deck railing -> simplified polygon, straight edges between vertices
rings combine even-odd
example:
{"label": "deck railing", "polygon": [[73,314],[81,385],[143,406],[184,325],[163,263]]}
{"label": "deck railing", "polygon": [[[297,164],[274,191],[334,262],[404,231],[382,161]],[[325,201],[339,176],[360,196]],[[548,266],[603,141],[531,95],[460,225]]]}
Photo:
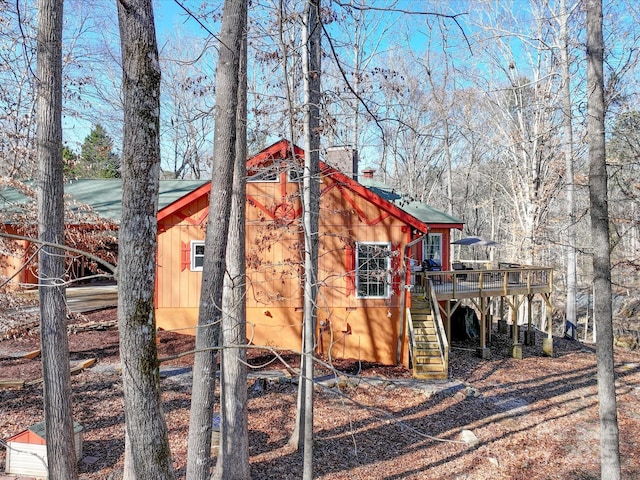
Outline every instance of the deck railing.
{"label": "deck railing", "polygon": [[518,267],[481,270],[462,270],[423,272],[414,272],[413,276],[415,280],[412,291],[416,293],[425,293],[426,281],[431,281],[435,295],[446,295],[456,299],[458,293],[469,297],[474,293],[482,294],[483,291],[495,295],[508,295],[515,291],[526,293],[536,293],[542,291],[552,291],[553,269],[549,267],[519,266]]}
{"label": "deck railing", "polygon": [[448,366],[449,346],[446,333],[440,312],[437,298],[431,281],[428,282],[429,298],[431,305],[431,310],[433,317],[440,349],[442,364],[445,371],[448,371]]}

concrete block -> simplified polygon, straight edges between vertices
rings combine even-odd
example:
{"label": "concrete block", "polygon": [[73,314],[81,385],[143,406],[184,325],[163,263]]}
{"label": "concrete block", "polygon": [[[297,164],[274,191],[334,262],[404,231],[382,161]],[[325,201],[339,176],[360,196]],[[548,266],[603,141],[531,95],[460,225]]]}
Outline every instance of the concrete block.
{"label": "concrete block", "polygon": [[476,351],[476,355],[481,358],[486,360],[490,358],[491,357],[491,353],[490,348],[477,348]]}
{"label": "concrete block", "polygon": [[553,338],[550,338],[547,337],[543,338],[542,346],[543,354],[548,356],[553,357]]}
{"label": "concrete block", "polygon": [[518,343],[512,345],[511,350],[511,354],[512,358],[521,359],[522,359],[522,344]]}

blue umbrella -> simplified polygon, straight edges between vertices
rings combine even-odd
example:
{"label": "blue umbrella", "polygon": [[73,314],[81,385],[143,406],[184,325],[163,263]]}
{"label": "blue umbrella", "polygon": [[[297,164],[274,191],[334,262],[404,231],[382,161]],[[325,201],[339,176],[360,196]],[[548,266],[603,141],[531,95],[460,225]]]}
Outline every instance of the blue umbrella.
{"label": "blue umbrella", "polygon": [[472,236],[463,238],[450,243],[455,244],[473,246],[495,246],[499,244],[492,240],[477,236]]}

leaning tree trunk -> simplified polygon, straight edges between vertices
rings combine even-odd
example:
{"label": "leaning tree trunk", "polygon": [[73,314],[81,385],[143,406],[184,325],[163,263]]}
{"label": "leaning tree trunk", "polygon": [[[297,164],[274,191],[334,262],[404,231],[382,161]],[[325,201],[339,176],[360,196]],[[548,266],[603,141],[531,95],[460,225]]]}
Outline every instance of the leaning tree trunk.
{"label": "leaning tree trunk", "polygon": [[[118,309],[120,348],[125,405],[127,451],[132,455],[124,462],[135,469],[135,479],[174,479],[174,474],[168,439],[168,433],[161,404],[154,304],[154,289],[156,272],[157,226],[156,218],[159,186],[160,152],[159,143],[160,89],[160,74],[152,4],[151,0],[118,0],[118,7],[123,69],[122,87],[124,102],[124,134],[122,156],[122,214],[119,232]],[[131,479],[131,472],[126,472],[126,477]]]}
{"label": "leaning tree trunk", "polygon": [[[54,479],[77,479],[77,468],[74,444],[69,361],[69,350],[67,334],[65,292],[63,281],[65,258],[63,250],[45,244],[39,254],[39,282],[41,342],[44,386],[44,404],[47,440],[48,476]],[[62,102],[62,44],[63,0],[39,0],[38,5],[37,59],[38,88],[37,111],[37,154],[39,166],[38,211],[39,240],[64,245],[64,222],[62,136],[61,114]]]}
{"label": "leaning tree trunk", "polygon": [[610,248],[605,139],[604,121],[605,113],[603,63],[602,0],[587,0],[587,100],[589,159],[589,182],[594,284],[594,321],[598,334],[596,347],[598,392],[600,421],[601,476],[603,480],[620,480],[619,430],[618,430],[613,351],[612,303],[610,263]]}
{"label": "leaning tree trunk", "polygon": [[214,479],[219,480],[250,480],[250,472],[248,432],[246,344],[246,272],[245,249],[246,171],[247,144],[246,139],[247,107],[247,79],[246,64],[247,41],[245,33],[242,44],[240,68],[238,83],[238,99],[236,129],[236,148],[230,221],[226,257],[228,274],[225,279],[222,303],[223,308],[220,363],[221,367],[221,440]]}
{"label": "leaning tree trunk", "polygon": [[216,78],[216,104],[214,138],[214,149],[209,214],[205,242],[196,345],[188,443],[187,466],[187,480],[205,480],[209,475],[208,463],[210,458],[212,418],[215,397],[216,349],[219,341],[223,284],[226,265],[225,260],[236,148],[236,126],[238,95],[238,78],[242,40],[244,33],[247,4],[246,0],[225,0],[220,37],[220,47]]}

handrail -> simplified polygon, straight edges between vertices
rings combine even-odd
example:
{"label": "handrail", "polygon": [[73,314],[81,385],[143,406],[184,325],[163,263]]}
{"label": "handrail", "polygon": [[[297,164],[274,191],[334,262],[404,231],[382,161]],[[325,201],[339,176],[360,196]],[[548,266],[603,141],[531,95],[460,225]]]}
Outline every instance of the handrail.
{"label": "handrail", "polygon": [[440,352],[442,364],[448,376],[448,362],[449,346],[448,341],[440,313],[439,304],[430,278],[428,284],[430,301],[431,303],[431,309],[439,343],[440,343]]}
{"label": "handrail", "polygon": [[408,340],[410,345],[409,352],[409,358],[410,364],[412,364],[415,369],[414,360],[415,337],[414,334],[413,325],[410,308],[405,308],[406,314],[406,320],[408,325],[407,330],[409,338]]}

